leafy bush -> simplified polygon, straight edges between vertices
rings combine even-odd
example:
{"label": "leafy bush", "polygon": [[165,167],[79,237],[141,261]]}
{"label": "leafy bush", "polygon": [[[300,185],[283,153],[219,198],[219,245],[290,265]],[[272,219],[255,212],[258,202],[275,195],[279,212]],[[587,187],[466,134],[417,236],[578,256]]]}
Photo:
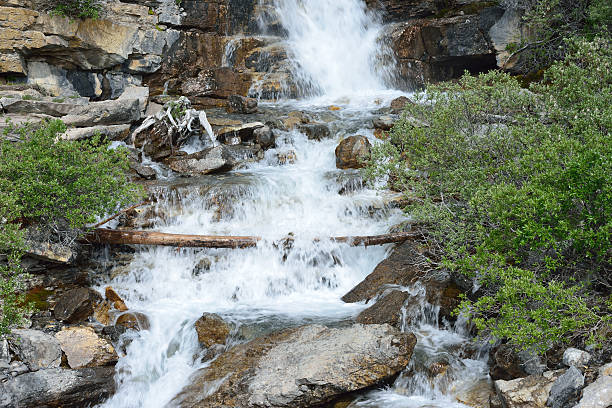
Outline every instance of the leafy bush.
{"label": "leafy bush", "polygon": [[140,190],[127,180],[128,159],[125,149],[109,149],[109,143],[95,137],[91,140],[78,142],[61,140],[58,136],[67,129],[59,119],[45,123],[37,129],[27,126],[4,130],[20,134],[21,142],[14,143],[4,139],[0,140],[0,295],[0,335],[5,334],[12,323],[18,323],[24,312],[22,295],[24,275],[20,267],[20,259],[24,252],[24,228],[37,232],[38,238],[70,244],[81,234],[86,231],[86,225],[95,222],[97,218],[131,202],[140,194]]}
{"label": "leafy bush", "polygon": [[102,10],[102,6],[99,0],[54,0],[55,5],[52,11],[52,14],[65,17],[85,19],[85,18],[98,19]]}
{"label": "leafy bush", "polygon": [[499,72],[492,72],[475,77],[466,75],[457,83],[428,86],[416,104],[409,104],[404,116],[394,128],[386,142],[375,147],[367,173],[370,178],[386,177],[395,188],[422,199],[408,209],[417,220],[426,224],[438,249],[439,265],[473,277],[483,286],[484,296],[472,301],[466,300],[462,306],[482,332],[506,339],[517,347],[537,349],[541,352],[550,347],[595,335],[610,324],[608,297],[611,289],[612,235],[612,137],[612,51],[607,40],[573,42],[566,60],[555,64],[545,74],[545,82],[525,91],[514,78]]}

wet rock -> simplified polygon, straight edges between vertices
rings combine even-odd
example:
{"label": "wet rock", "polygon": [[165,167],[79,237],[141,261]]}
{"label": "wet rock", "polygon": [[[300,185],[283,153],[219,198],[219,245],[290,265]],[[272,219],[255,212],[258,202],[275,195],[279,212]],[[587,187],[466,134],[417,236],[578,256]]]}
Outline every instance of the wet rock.
{"label": "wet rock", "polygon": [[231,113],[252,114],[257,112],[257,106],[258,104],[256,99],[252,98],[245,97],[240,95],[231,95],[228,99],[228,112]]}
{"label": "wet rock", "polygon": [[457,401],[470,407],[479,408],[492,408],[490,402],[491,396],[495,395],[490,381],[483,379],[459,390],[456,395]]}
{"label": "wet rock", "polygon": [[195,153],[169,160],[169,167],[173,170],[184,175],[189,175],[206,174],[214,172],[221,172],[231,170],[235,163],[228,148],[224,144]]}
{"label": "wet rock", "polygon": [[101,368],[86,368],[78,370],[71,370],[59,368],[48,369],[20,375],[0,384],[0,407],[4,408],[25,407],[52,407],[79,408],[94,405],[103,401],[113,394],[115,389],[114,372],[114,367],[103,367]]}
{"label": "wet rock", "polygon": [[62,117],[62,121],[68,126],[83,127],[89,127],[101,125],[106,125],[129,124],[138,121],[141,117],[141,111],[139,99],[118,99],[116,100],[111,100],[91,103],[72,110],[70,114]]}
{"label": "wet rock", "polygon": [[97,126],[82,128],[69,128],[61,137],[62,139],[76,141],[90,139],[94,136],[99,134],[101,136],[109,140],[118,141],[123,141],[129,136],[130,126],[129,124],[124,124],[122,125]]}
{"label": "wet rock", "polygon": [[292,111],[287,114],[287,118],[283,120],[283,130],[291,130],[295,128],[301,124],[307,124],[311,122],[311,118],[303,112],[299,111]]}
{"label": "wet rock", "polygon": [[[235,145],[246,141],[253,141],[255,138],[254,134],[255,130],[259,129],[264,127],[264,124],[260,122],[252,122],[235,126],[231,126],[225,127],[217,131],[217,139],[223,143]],[[231,143],[230,141],[237,138],[237,143]]]}
{"label": "wet rock", "polygon": [[230,333],[230,327],[219,315],[212,313],[204,313],[195,323],[195,329],[198,336],[198,340],[204,347],[209,348],[215,344],[225,344],[226,340]]}
{"label": "wet rock", "polygon": [[199,407],[254,407],[267,406],[301,408],[329,402],[345,393],[363,389],[394,377],[408,364],[417,338],[412,333],[401,333],[387,325],[357,325],[348,328],[332,329],[317,325],[304,326],[280,331],[234,347],[211,362],[209,367],[201,369],[191,378],[191,383],[170,403],[182,406]]}
{"label": "wet rock", "polygon": [[531,375],[527,377],[509,381],[501,380],[495,381],[495,388],[498,395],[502,401],[503,406],[507,408],[544,408],[553,384],[561,374],[561,370],[556,371],[549,371],[542,374],[544,375]]}
{"label": "wet rock", "polygon": [[61,346],[62,351],[65,353],[70,368],[77,369],[81,368],[103,366],[115,363],[118,357],[112,345],[105,340],[99,337],[91,327],[71,327],[63,329],[55,335]]}
{"label": "wet rock", "polygon": [[584,386],[585,379],[581,372],[573,365],[553,383],[546,405],[553,408],[568,408],[576,404],[570,403],[570,401],[574,400]]}
{"label": "wet rock", "polygon": [[564,351],[562,362],[567,366],[574,366],[578,368],[581,368],[587,365],[591,359],[591,355],[587,352],[574,348],[569,348]]}
{"label": "wet rock", "polygon": [[128,309],[124,301],[123,300],[116,292],[112,287],[108,286],[105,289],[105,296],[108,301],[112,302],[114,308],[120,311],[127,311]]}
{"label": "wet rock", "polygon": [[410,295],[406,292],[394,290],[380,299],[373,305],[359,314],[356,319],[356,323],[367,324],[388,324],[399,329],[401,325],[401,310],[405,302]]}
{"label": "wet rock", "polygon": [[[441,301],[447,288],[453,287],[450,276],[443,272],[429,270],[423,267],[429,262],[424,254],[425,249],[417,242],[409,240],[396,247],[386,259],[379,263],[372,273],[350,291],[341,298],[344,302],[351,303],[370,300],[382,292],[389,285],[409,286],[419,282],[426,288],[426,299],[429,303],[448,306],[455,304],[448,299]],[[452,309],[440,309],[440,315],[449,319]]]}
{"label": "wet rock", "polygon": [[331,133],[329,128],[326,124],[320,123],[309,123],[305,124],[297,125],[297,129],[308,137],[309,140],[315,140],[320,141],[331,137]]}
{"label": "wet rock", "polygon": [[116,326],[123,326],[123,327],[135,330],[147,330],[150,328],[150,324],[148,318],[145,314],[138,312],[125,312],[118,317],[115,323]]}
{"label": "wet rock", "polygon": [[361,168],[365,167],[365,160],[369,158],[370,154],[371,145],[369,141],[365,136],[358,135],[356,136],[350,136],[342,140],[335,150],[336,160],[336,167],[340,169],[357,168]]}
{"label": "wet rock", "polygon": [[260,145],[264,150],[274,147],[275,143],[275,137],[272,131],[268,126],[264,126],[254,130],[253,135],[256,143]]}
{"label": "wet rock", "polygon": [[68,323],[78,323],[83,321],[92,316],[96,305],[102,301],[102,297],[94,290],[87,288],[77,288],[64,293],[58,300],[54,309],[54,315],[56,319]]}
{"label": "wet rock", "polygon": [[135,173],[138,176],[146,180],[153,180],[157,178],[157,173],[152,167],[143,165],[143,164],[135,160],[130,160],[130,167],[131,171]]}
{"label": "wet rock", "polygon": [[493,380],[510,380],[524,377],[528,375],[522,367],[522,363],[519,357],[509,345],[505,344],[502,344],[491,351],[491,359],[492,365],[490,371],[490,375]]}
{"label": "wet rock", "polygon": [[391,130],[395,123],[396,118],[393,117],[388,115],[383,115],[373,120],[373,125],[375,129],[379,129],[382,130],[387,131]]}
{"label": "wet rock", "polygon": [[54,337],[41,331],[26,329],[13,330],[8,337],[8,343],[11,351],[17,356],[19,360],[25,364],[30,371],[35,371],[40,369],[55,368],[60,366],[61,362],[61,352],[60,345]]}
{"label": "wet rock", "polygon": [[410,99],[404,96],[402,96],[392,100],[392,101],[390,105],[391,111],[396,114],[399,114],[403,112],[406,106],[406,105],[414,103],[410,100]]}
{"label": "wet rock", "polygon": [[260,145],[256,144],[252,145],[244,145],[240,144],[242,145],[226,146],[233,166],[237,167],[244,163],[252,162],[261,160],[264,156],[264,153]]}
{"label": "wet rock", "polygon": [[612,363],[609,363],[599,368],[597,380],[583,389],[580,401],[575,408],[609,408],[612,404]]}
{"label": "wet rock", "polygon": [[99,303],[95,308],[93,316],[95,320],[104,325],[109,325],[111,320],[110,313],[112,306],[111,302],[106,300]]}

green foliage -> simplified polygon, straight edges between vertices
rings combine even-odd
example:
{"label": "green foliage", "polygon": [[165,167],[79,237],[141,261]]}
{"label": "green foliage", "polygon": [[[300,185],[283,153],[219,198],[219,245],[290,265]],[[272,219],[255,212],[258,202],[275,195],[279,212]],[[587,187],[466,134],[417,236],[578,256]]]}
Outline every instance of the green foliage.
{"label": "green foliage", "polygon": [[99,0],[53,0],[56,4],[51,14],[66,17],[84,19],[89,18],[94,19],[98,19],[102,10],[102,7]]}
{"label": "green foliage", "polygon": [[71,243],[86,230],[86,225],[95,222],[97,218],[128,204],[140,196],[140,190],[127,180],[128,161],[126,149],[109,149],[109,144],[96,137],[90,140],[77,142],[61,140],[59,136],[67,129],[60,120],[46,122],[36,130],[27,125],[17,128],[6,127],[5,132],[17,132],[22,142],[14,143],[4,139],[0,140],[0,295],[0,335],[5,334],[11,325],[18,324],[29,307],[22,294],[25,275],[19,265],[25,248],[23,227],[28,227],[29,232],[36,231],[37,237],[57,242]]}
{"label": "green foliage", "polygon": [[428,226],[432,241],[438,244],[440,265],[471,276],[483,285],[485,295],[474,301],[465,300],[462,306],[482,332],[506,339],[517,347],[544,349],[579,338],[583,340],[610,324],[608,307],[603,300],[612,286],[611,266],[612,206],[612,90],[612,50],[608,40],[571,42],[568,57],[552,66],[545,74],[545,81],[525,91],[513,77],[494,71],[477,77],[466,75],[457,83],[429,86],[415,104],[407,104],[405,115],[395,127],[385,143],[375,146],[367,174],[371,178],[388,177],[392,187],[423,199],[408,209],[416,219]]}

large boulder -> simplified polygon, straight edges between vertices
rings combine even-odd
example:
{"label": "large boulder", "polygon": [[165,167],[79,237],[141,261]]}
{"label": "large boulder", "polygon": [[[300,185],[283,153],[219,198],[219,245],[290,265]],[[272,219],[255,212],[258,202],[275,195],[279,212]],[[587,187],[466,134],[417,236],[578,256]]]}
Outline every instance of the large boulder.
{"label": "large boulder", "polygon": [[574,366],[578,368],[581,368],[587,365],[591,359],[591,355],[588,352],[574,348],[569,348],[564,351],[562,359],[563,363],[567,366]]}
{"label": "large boulder", "polygon": [[583,389],[580,401],[575,408],[609,408],[612,404],[612,363],[609,363],[599,368],[597,380]]}
{"label": "large boulder", "polygon": [[11,350],[18,358],[21,362],[25,363],[30,371],[35,371],[40,369],[55,368],[59,367],[61,363],[62,353],[59,342],[52,336],[41,331],[26,329],[20,329],[18,330],[13,330],[8,337],[8,343]]}
{"label": "large boulder", "polygon": [[88,288],[78,288],[69,291],[61,295],[56,304],[54,310],[54,315],[56,319],[68,323],[78,323],[83,321],[93,315],[95,308],[102,300],[102,298],[98,292]]}
{"label": "large boulder", "polygon": [[235,163],[231,156],[230,151],[225,145],[220,145],[199,152],[184,156],[180,156],[173,159],[169,159],[169,166],[172,170],[184,175],[191,175],[206,174],[214,172],[221,172],[231,170]]}
{"label": "large boulder", "polygon": [[[240,407],[310,407],[331,401],[345,393],[360,390],[393,378],[408,364],[417,338],[412,333],[402,333],[387,325],[357,325],[350,327],[333,329],[317,325],[304,326],[280,331],[234,347],[211,362],[209,367],[201,369],[192,377],[191,382],[171,403],[185,407],[213,407],[217,408]],[[210,384],[215,384],[216,389],[210,392]]]}
{"label": "large boulder", "polygon": [[107,341],[99,337],[91,327],[70,327],[63,329],[55,335],[61,346],[62,351],[65,353],[70,368],[76,369],[88,367],[105,366],[116,362],[118,357],[112,345]]}
{"label": "large boulder", "polygon": [[75,109],[68,115],[62,117],[62,121],[70,126],[81,127],[89,127],[101,125],[112,125],[129,124],[138,121],[141,117],[140,101],[137,99],[119,99],[97,102],[81,106]]}
{"label": "large boulder", "polygon": [[23,374],[4,382],[0,383],[0,408],[33,407],[51,407],[78,408],[94,405],[103,401],[113,394],[115,389],[114,372],[114,367],[103,367],[101,368],[86,368],[78,370],[73,370],[58,368],[49,369]]}
{"label": "large boulder", "polygon": [[547,402],[547,406],[554,408],[564,408],[575,405],[569,402],[575,399],[584,385],[585,380],[583,374],[574,366],[572,366],[555,381],[551,389]]}
{"label": "large boulder", "polygon": [[199,341],[204,347],[208,348],[216,344],[225,344],[226,340],[230,333],[230,327],[219,315],[212,313],[204,313],[195,323],[195,327]]}
{"label": "large boulder", "polygon": [[540,375],[531,375],[527,377],[508,381],[502,380],[498,380],[494,383],[497,394],[500,398],[504,407],[509,408],[545,408],[551,390],[556,380],[562,374],[562,370],[556,371],[548,371]]}
{"label": "large boulder", "polygon": [[350,136],[342,140],[335,150],[336,160],[336,167],[340,169],[359,168],[365,167],[365,161],[370,155],[371,144],[365,136],[358,135],[356,136]]}

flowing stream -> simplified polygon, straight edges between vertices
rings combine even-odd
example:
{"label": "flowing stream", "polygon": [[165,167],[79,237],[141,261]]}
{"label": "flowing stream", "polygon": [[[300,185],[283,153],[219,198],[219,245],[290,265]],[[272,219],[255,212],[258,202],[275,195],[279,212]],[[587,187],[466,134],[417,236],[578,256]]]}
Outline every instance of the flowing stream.
{"label": "flowing stream", "polygon": [[[339,299],[372,271],[391,249],[387,246],[353,248],[329,241],[313,242],[314,237],[383,234],[406,217],[401,211],[385,207],[385,193],[367,188],[340,195],[339,190],[354,173],[336,170],[334,150],[341,136],[361,133],[376,142],[369,124],[376,111],[402,93],[385,87],[394,66],[382,63],[386,47],[378,42],[382,27],[375,15],[367,12],[362,0],[276,0],[276,10],[288,34],[287,43],[294,69],[303,86],[304,99],[259,104],[272,112],[301,111],[326,116],[335,138],[313,142],[297,131],[281,133],[275,149],[267,150],[265,160],[226,174],[176,180],[171,174],[158,181],[158,210],[166,216],[155,218],[153,229],[166,232],[218,235],[256,235],[265,238],[257,248],[238,250],[205,250],[146,247],[137,250],[126,271],[99,286],[113,285],[132,310],[148,315],[150,329],[123,335],[122,341],[131,341],[116,367],[117,393],[102,407],[164,407],[188,382],[190,375],[203,365],[193,322],[205,312],[217,313],[234,325],[230,343],[243,342],[270,331],[301,324],[315,323],[343,325],[367,306],[360,304],[346,304]],[[437,310],[425,302],[421,287],[402,288],[421,299],[419,310],[405,310],[417,316],[406,330],[415,331],[419,339],[412,362],[391,388],[373,391],[353,403],[352,407],[462,407],[456,397],[466,388],[486,380],[486,365],[482,359],[462,358],[468,340],[461,327],[437,327]],[[436,376],[427,375],[428,363],[442,359],[448,363],[448,369]],[[296,238],[291,252],[271,244],[291,232]],[[334,113],[326,108],[332,103],[342,108]],[[295,162],[279,160],[279,155],[295,157]],[[210,206],[211,199],[220,205]]]}

